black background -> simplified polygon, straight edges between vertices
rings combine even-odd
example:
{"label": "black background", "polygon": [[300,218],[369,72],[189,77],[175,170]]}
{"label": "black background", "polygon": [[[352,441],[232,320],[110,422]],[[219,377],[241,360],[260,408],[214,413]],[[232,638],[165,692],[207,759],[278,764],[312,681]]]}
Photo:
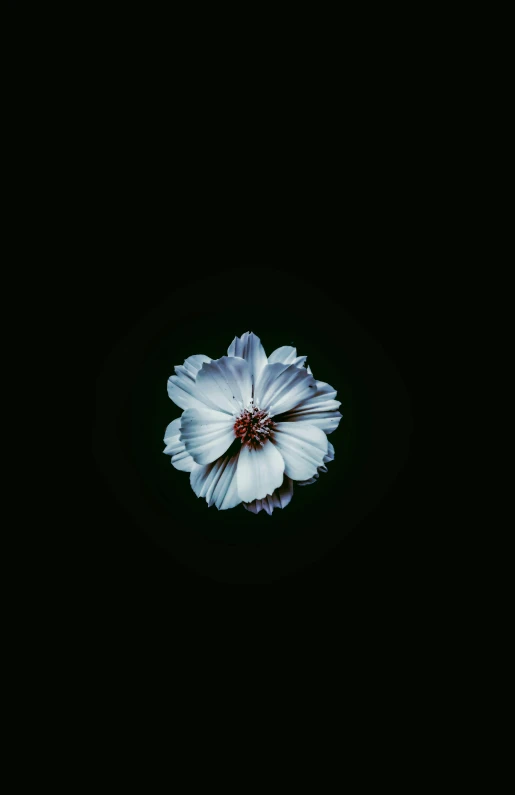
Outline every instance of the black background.
{"label": "black background", "polygon": [[[427,347],[434,347],[448,267],[454,256],[441,233],[455,219],[442,200],[447,189],[439,146],[446,147],[448,125],[433,114],[422,77],[401,56],[398,73],[389,70],[396,49],[373,62],[368,46],[354,56],[344,47],[324,47],[327,57],[316,76],[309,56],[302,74],[293,60],[280,79],[262,80],[263,53],[255,61],[254,81],[231,59],[226,81],[198,63],[194,48],[184,59],[174,53],[182,32],[175,29],[172,44],[148,47],[164,59],[161,65],[142,54],[138,39],[127,39],[135,64],[113,51],[111,69],[99,63],[92,45],[59,104],[59,124],[49,124],[46,109],[30,128],[49,130],[65,178],[54,181],[52,156],[41,152],[50,174],[41,184],[43,215],[49,210],[56,242],[41,248],[41,261],[63,259],[64,269],[50,283],[71,322],[58,321],[58,346],[49,353],[66,375],[77,374],[77,391],[43,382],[60,411],[71,413],[67,449],[51,472],[56,495],[66,511],[66,535],[56,554],[56,569],[66,574],[66,587],[56,578],[57,604],[64,617],[60,635],[67,646],[74,630],[79,642],[62,657],[63,670],[74,660],[84,663],[71,692],[99,678],[107,695],[121,682],[122,699],[130,711],[135,682],[147,690],[154,679],[136,669],[144,662],[155,673],[161,663],[168,675],[155,681],[188,699],[204,684],[210,692],[248,696],[268,675],[281,694],[289,687],[301,712],[307,684],[317,702],[334,662],[339,686],[361,699],[370,690],[392,694],[392,706],[384,713],[388,737],[402,685],[408,696],[425,690],[434,673],[419,668],[431,659],[427,628],[438,624],[448,537],[441,513],[435,522],[432,504],[440,488],[439,471],[420,443],[436,405],[424,396],[437,383],[440,405],[446,405],[446,387]],[[286,510],[254,516],[240,507],[221,513],[195,497],[186,474],[174,469],[162,451],[164,428],[181,412],[166,396],[166,379],[192,353],[223,356],[233,337],[248,330],[258,333],[268,353],[280,345],[294,344],[320,378],[336,387],[344,419],[330,438],[337,456],[315,485],[298,489]],[[342,669],[350,659],[366,671],[364,687]],[[82,493],[64,489],[60,474],[67,474]],[[445,459],[445,441],[435,432],[434,445]],[[211,712],[218,725],[223,724],[223,708]],[[69,72],[66,61],[58,61],[59,74]],[[192,676],[177,675],[178,661]],[[229,676],[230,688],[224,687],[220,669]],[[49,534],[38,525],[43,544]],[[190,710],[197,730],[198,710]]]}
{"label": "black background", "polygon": [[[106,358],[97,385],[97,420],[95,446],[97,462],[122,502],[158,544],[191,568],[216,580],[237,583],[270,582],[312,563],[342,539],[377,504],[408,459],[412,422],[409,396],[396,368],[379,343],[373,340],[328,292],[298,274],[250,263],[231,270],[220,270],[210,276],[197,272],[198,278],[174,290],[120,339]],[[215,349],[217,358],[225,353],[228,342],[245,322],[258,329],[269,352],[286,340],[308,354],[310,363],[337,389],[344,419],[332,437],[338,451],[330,477],[319,480],[316,489],[297,488],[295,501],[269,522],[241,510],[209,511],[202,501],[191,499],[187,477],[176,476],[162,452],[163,425],[183,412],[169,401],[164,385],[170,366],[170,350],[181,363],[191,350]],[[340,273],[341,282],[336,289],[344,289],[344,273]]]}
{"label": "black background", "polygon": [[[88,178],[79,254],[84,263],[79,302],[85,309],[85,360],[89,368],[91,453],[87,470],[88,498],[78,518],[84,559],[90,561],[91,574],[85,600],[94,615],[104,615],[107,628],[160,616],[167,626],[237,627],[239,632],[255,623],[277,629],[306,621],[338,627],[345,620],[391,627],[391,620],[413,627],[427,602],[429,547],[427,487],[417,440],[423,421],[418,417],[427,374],[421,339],[426,333],[434,261],[433,232],[438,223],[415,135],[409,140],[385,128],[378,136],[374,119],[362,117],[339,138],[313,139],[308,161],[296,135],[268,134],[266,142],[256,127],[248,139],[242,127],[220,148],[218,136],[182,129],[178,138],[155,122],[148,131],[140,120],[128,135],[119,125],[96,133],[102,145],[83,151]],[[186,474],[175,470],[162,452],[164,429],[181,411],[167,398],[166,382],[174,367],[194,352],[222,357],[234,336],[251,329],[260,337],[268,354],[279,345],[294,344],[318,377],[336,387],[344,419],[330,438],[336,449],[335,460],[315,485],[296,489],[292,503],[283,511],[253,516],[240,507],[221,513],[195,497]]]}
{"label": "black background", "polygon": [[[317,623],[385,616],[413,619],[422,607],[421,582],[426,579],[426,508],[420,498],[420,470],[417,452],[417,308],[408,272],[373,268],[345,252],[320,252],[319,257],[277,263],[241,255],[241,263],[212,255],[208,263],[170,252],[162,269],[139,266],[140,250],[127,252],[131,268],[99,283],[88,348],[93,370],[91,491],[82,538],[92,561],[91,604],[116,625],[139,614],[147,622],[164,613],[171,622],[243,625],[257,616],[270,626],[302,621],[310,614]],[[164,428],[182,412],[167,397],[166,382],[174,367],[194,352],[221,357],[235,335],[251,329],[260,336],[267,352],[283,344],[294,344],[308,359],[316,376],[337,388],[343,419],[330,438],[337,452],[328,472],[310,487],[296,488],[292,503],[282,511],[254,516],[240,507],[221,513],[193,495],[187,474],[175,470],[162,452]]]}

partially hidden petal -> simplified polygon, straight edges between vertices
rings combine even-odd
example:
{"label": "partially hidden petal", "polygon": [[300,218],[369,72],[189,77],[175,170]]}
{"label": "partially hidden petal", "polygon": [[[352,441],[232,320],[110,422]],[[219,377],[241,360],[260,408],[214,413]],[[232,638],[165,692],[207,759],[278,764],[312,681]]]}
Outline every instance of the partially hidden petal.
{"label": "partially hidden petal", "polygon": [[167,387],[169,396],[172,401],[182,409],[193,408],[205,408],[206,406],[213,409],[218,407],[209,397],[197,383],[197,376],[203,364],[212,362],[210,357],[203,355],[194,355],[187,358],[183,365],[179,365],[174,368],[175,374],[168,379]]}
{"label": "partially hidden petal", "polygon": [[316,391],[316,383],[312,376],[308,374],[306,369],[292,364],[285,366],[283,362],[266,365],[255,388],[254,403],[261,409],[267,410],[271,416],[286,412],[301,402],[310,398]]}
{"label": "partially hidden petal", "polygon": [[181,418],[177,418],[170,423],[165,431],[164,440],[166,446],[163,452],[171,457],[171,463],[177,469],[183,471],[191,472],[195,463],[185,448],[184,444],[180,440],[180,436]]}
{"label": "partially hidden petal", "polygon": [[181,418],[179,417],[172,421],[167,427],[164,435],[163,440],[167,445],[174,436],[178,436],[180,430]]}
{"label": "partially hidden petal", "polygon": [[195,379],[198,372],[201,368],[204,363],[208,363],[212,361],[212,359],[205,355],[192,355],[186,359],[184,363],[184,367],[193,378]]}
{"label": "partially hidden petal", "polygon": [[255,500],[249,503],[243,503],[243,505],[246,510],[255,514],[259,513],[262,509],[262,501],[260,500]]}
{"label": "partially hidden petal", "polygon": [[245,332],[241,338],[235,337],[228,350],[228,357],[240,357],[246,360],[249,364],[252,383],[255,384],[268,360],[263,346],[259,338],[252,332]]}
{"label": "partially hidden petal", "polygon": [[285,508],[291,501],[293,494],[293,481],[287,476],[285,476],[282,485],[271,494],[262,499],[252,501],[251,503],[243,503],[244,507],[249,511],[256,514],[263,510],[269,515],[273,512],[274,508]]}
{"label": "partially hidden petal", "polygon": [[326,455],[324,457],[324,463],[327,463],[334,460],[335,454],[335,450],[333,445],[328,439],[328,451]]}
{"label": "partially hidden petal", "polygon": [[328,440],[328,451],[324,458],[324,464],[318,467],[318,469],[314,476],[310,478],[303,481],[297,481],[297,485],[303,486],[308,485],[315,483],[318,479],[320,473],[327,473],[328,471],[326,464],[334,460],[335,450],[334,452],[334,447]]}
{"label": "partially hidden petal", "polygon": [[178,406],[183,409],[194,408],[203,408],[207,406],[209,402],[199,396],[193,381],[180,372],[168,378],[167,389],[169,398]]}
{"label": "partially hidden petal", "polygon": [[184,411],[181,420],[180,440],[184,445],[186,450],[197,464],[205,465],[211,463],[225,453],[236,437],[234,430],[234,417],[224,413],[205,408],[201,409],[192,408]]}
{"label": "partially hidden petal", "polygon": [[237,480],[238,492],[242,500],[248,503],[256,499],[261,499],[270,494],[282,484],[284,475],[284,461],[278,449],[271,442],[266,442],[263,446],[256,449],[244,445],[240,451],[237,472]]}
{"label": "partially hidden petal", "polygon": [[277,419],[281,421],[290,421],[294,422],[305,421],[317,426],[327,434],[332,432],[337,428],[342,415],[338,410],[341,404],[341,402],[334,399],[337,393],[332,386],[324,382],[316,381],[316,390],[311,394],[304,398],[288,411],[284,412]]}
{"label": "partially hidden petal", "polygon": [[225,356],[204,364],[197,374],[196,385],[220,411],[233,415],[239,413],[250,401],[252,394],[252,386],[249,363],[242,358]]}
{"label": "partially hidden petal", "polygon": [[297,485],[299,486],[303,486],[310,485],[314,483],[318,480],[319,476],[319,475],[318,471],[314,476],[305,480],[301,481],[296,481]]}
{"label": "partially hidden petal", "polygon": [[285,462],[285,474],[294,480],[302,481],[311,478],[317,473],[318,467],[323,465],[325,456],[328,451],[328,441],[325,433],[316,427],[305,423],[279,422],[274,425],[272,442],[279,450]]}
{"label": "partially hidden petal", "polygon": [[242,502],[237,489],[236,474],[238,453],[232,456],[226,455],[205,466],[195,466],[190,476],[190,483],[197,497],[205,497],[209,507],[214,505],[220,510],[226,510],[234,507]]}
{"label": "partially hidden petal", "polygon": [[294,364],[299,367],[303,367],[307,357],[303,356],[298,357],[296,348],[291,346],[283,346],[271,352],[273,353],[268,358],[268,364],[279,363],[288,364]]}
{"label": "partially hidden petal", "polygon": [[184,365],[174,367],[176,374],[188,378],[192,381],[195,381],[198,373],[204,363],[208,363],[212,361],[210,357],[203,355],[194,355],[189,357],[185,360]]}
{"label": "partially hidden petal", "polygon": [[268,358],[268,363],[271,364],[276,363],[280,363],[291,364],[295,359],[297,355],[297,351],[295,347],[289,346],[283,346],[276,349],[272,353]]}
{"label": "partially hidden petal", "polygon": [[328,383],[316,380],[316,385],[317,389],[314,397],[324,396],[324,399],[333,399],[336,397],[337,391],[330,385]]}
{"label": "partially hidden petal", "polygon": [[338,426],[343,414],[337,410],[341,404],[339,401],[329,400],[331,401],[321,401],[316,405],[303,408],[297,407],[290,411],[282,413],[277,419],[284,422],[297,423],[305,422],[317,427],[326,434],[332,433]]}

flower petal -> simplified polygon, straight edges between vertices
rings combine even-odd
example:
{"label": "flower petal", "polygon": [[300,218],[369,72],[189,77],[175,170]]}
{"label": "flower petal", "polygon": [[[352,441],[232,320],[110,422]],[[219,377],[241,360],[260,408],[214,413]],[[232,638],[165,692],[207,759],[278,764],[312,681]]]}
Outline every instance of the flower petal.
{"label": "flower petal", "polygon": [[174,368],[176,374],[169,378],[167,386],[170,399],[180,407],[184,409],[191,408],[205,408],[206,406],[213,409],[217,409],[216,404],[211,402],[208,396],[203,393],[196,383],[196,377],[203,364],[211,362],[210,357],[203,355],[194,355],[189,357],[185,360],[184,365],[179,365]]}
{"label": "flower petal", "polygon": [[318,397],[315,395],[302,401],[297,405],[285,413],[292,414],[305,414],[318,411],[333,411],[338,409],[342,402],[331,399],[326,399],[324,395]]}
{"label": "flower petal", "polygon": [[184,365],[178,366],[174,368],[177,375],[187,378],[194,382],[198,373],[204,363],[208,363],[212,361],[212,358],[202,355],[194,355],[189,357],[185,360]]}
{"label": "flower petal", "polygon": [[209,399],[211,403],[215,405],[218,410],[231,415],[238,413],[249,404],[252,394],[252,386],[249,363],[242,358],[225,356],[208,363],[204,363],[196,378],[196,385]]}
{"label": "flower petal", "polygon": [[224,454],[236,437],[234,431],[234,417],[224,413],[205,408],[201,409],[191,408],[184,411],[181,420],[180,440],[184,445],[186,450],[197,464],[205,465],[211,463]]}
{"label": "flower petal", "polygon": [[[333,399],[336,397],[337,391],[333,389],[330,385],[325,382],[320,381],[316,381],[317,389],[315,396],[324,395],[326,399]],[[313,375],[311,368],[308,364],[307,366],[307,372],[311,375]]]}
{"label": "flower petal", "polygon": [[289,346],[283,346],[271,352],[273,353],[268,358],[268,364],[278,363],[288,364],[294,364],[298,367],[303,367],[308,356],[302,356],[298,357],[296,348]]}
{"label": "flower petal", "polygon": [[164,435],[163,440],[165,444],[169,444],[169,440],[170,440],[174,437],[179,435],[181,421],[180,417],[173,420],[167,427]]}
{"label": "flower petal", "polygon": [[185,448],[184,444],[180,440],[180,436],[181,418],[177,418],[170,423],[165,431],[164,440],[166,446],[163,453],[171,456],[171,463],[177,469],[183,471],[191,472],[195,463]]}
{"label": "flower petal", "polygon": [[255,500],[250,503],[243,503],[243,506],[250,512],[257,514],[264,510],[268,515],[272,514],[274,506],[273,504],[271,495],[259,500]]}
{"label": "flower petal", "polygon": [[201,368],[204,363],[208,363],[212,361],[210,357],[203,355],[193,355],[185,359],[184,366],[191,376],[195,379],[198,372]]}
{"label": "flower petal", "polygon": [[250,512],[254,513],[255,514],[259,513],[262,509],[262,501],[260,500],[255,500],[249,503],[243,503],[244,508]]}
{"label": "flower petal", "polygon": [[328,451],[326,455],[324,457],[324,463],[327,463],[333,461],[335,456],[335,451],[334,447],[330,441],[328,439]]}
{"label": "flower petal", "polygon": [[271,364],[276,363],[280,363],[291,364],[295,359],[297,355],[297,349],[291,346],[283,346],[276,349],[272,353],[268,358],[268,363]]}
{"label": "flower petal", "polygon": [[244,507],[249,511],[256,514],[263,510],[270,515],[274,508],[285,508],[291,501],[293,494],[293,482],[290,477],[285,476],[282,484],[280,488],[275,490],[272,494],[262,499],[252,501],[251,503],[243,503]]}
{"label": "flower petal", "polygon": [[214,504],[220,510],[232,509],[242,501],[238,494],[236,476],[238,453],[232,456],[226,455],[209,464],[202,466],[195,465],[190,477],[190,483],[197,497],[205,497],[209,507]]}
{"label": "flower petal", "polygon": [[341,404],[340,401],[331,400],[327,401],[320,400],[317,404],[296,406],[293,410],[282,413],[278,419],[282,422],[289,422],[293,423],[306,422],[321,429],[324,433],[329,434],[333,432],[338,426],[342,416],[338,409]]}
{"label": "flower petal", "polygon": [[297,481],[297,485],[302,486],[309,485],[316,482],[319,477],[319,474],[328,472],[326,464],[334,460],[334,453],[335,453],[333,445],[328,441],[328,451],[324,458],[324,464],[318,467],[318,469],[314,476],[308,479],[301,481]]}
{"label": "flower petal", "polygon": [[287,411],[298,405],[301,401],[306,400],[316,391],[316,385],[313,377],[308,374],[306,369],[291,364],[286,367],[283,363],[266,364],[255,388],[254,403],[261,409],[268,410],[271,416]]}
{"label": "flower petal", "polygon": [[322,396],[326,399],[333,399],[336,397],[337,391],[330,385],[328,383],[316,380],[317,390],[314,397],[318,397]]}
{"label": "flower petal", "polygon": [[215,408],[205,396],[199,394],[199,390],[193,381],[179,372],[179,374],[169,377],[167,384],[168,395],[173,402],[182,409],[195,408],[201,409],[206,407]]}
{"label": "flower petal", "polygon": [[241,338],[235,337],[228,350],[228,357],[240,357],[244,359],[249,363],[252,383],[255,384],[261,372],[267,363],[266,353],[260,340],[253,332],[245,332]]}
{"label": "flower petal", "polygon": [[318,470],[317,472],[314,476],[308,479],[301,481],[296,481],[296,482],[298,486],[303,486],[310,485],[314,483],[318,480],[319,476]]}
{"label": "flower petal", "polygon": [[266,497],[282,484],[284,475],[284,460],[276,447],[267,441],[261,448],[254,449],[244,445],[240,451],[237,472],[237,481],[238,493],[243,501],[248,502]]}
{"label": "flower petal", "polygon": [[326,434],[330,433],[337,428],[342,415],[338,410],[342,402],[334,400],[337,393],[335,389],[330,385],[324,382],[316,381],[316,389],[315,393],[310,395],[302,400],[288,412],[283,412],[282,416],[278,419],[281,421],[307,421],[323,430]]}
{"label": "flower petal", "polygon": [[315,426],[305,423],[280,422],[275,423],[272,441],[278,448],[285,462],[285,474],[294,480],[302,481],[313,477],[319,468],[324,462],[324,458],[328,451],[328,441],[324,432]]}

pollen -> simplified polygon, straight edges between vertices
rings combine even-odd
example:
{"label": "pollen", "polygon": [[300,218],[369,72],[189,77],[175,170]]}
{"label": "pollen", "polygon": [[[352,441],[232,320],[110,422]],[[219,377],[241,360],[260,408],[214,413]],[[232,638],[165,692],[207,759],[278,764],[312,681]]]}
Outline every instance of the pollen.
{"label": "pollen", "polygon": [[273,423],[267,412],[253,406],[249,409],[244,409],[235,422],[234,429],[236,436],[241,439],[241,443],[255,449],[262,447],[269,438],[273,427]]}

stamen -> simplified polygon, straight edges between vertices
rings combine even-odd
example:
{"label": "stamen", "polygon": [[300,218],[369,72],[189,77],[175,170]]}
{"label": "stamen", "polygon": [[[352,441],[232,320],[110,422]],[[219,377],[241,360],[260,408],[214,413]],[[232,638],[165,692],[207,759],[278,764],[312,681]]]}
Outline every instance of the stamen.
{"label": "stamen", "polygon": [[251,406],[250,409],[244,409],[240,415],[236,420],[234,427],[236,436],[241,439],[241,443],[255,449],[262,447],[269,437],[273,428],[273,423],[267,412],[259,409],[255,406]]}

